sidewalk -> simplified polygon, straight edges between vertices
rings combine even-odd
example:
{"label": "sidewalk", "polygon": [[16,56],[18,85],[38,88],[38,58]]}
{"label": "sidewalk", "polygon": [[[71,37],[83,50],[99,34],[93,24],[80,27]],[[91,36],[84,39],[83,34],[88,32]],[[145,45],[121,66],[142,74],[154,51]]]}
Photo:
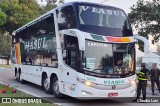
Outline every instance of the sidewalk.
{"label": "sidewalk", "polygon": [[147,81],[147,85],[151,85],[151,81]]}

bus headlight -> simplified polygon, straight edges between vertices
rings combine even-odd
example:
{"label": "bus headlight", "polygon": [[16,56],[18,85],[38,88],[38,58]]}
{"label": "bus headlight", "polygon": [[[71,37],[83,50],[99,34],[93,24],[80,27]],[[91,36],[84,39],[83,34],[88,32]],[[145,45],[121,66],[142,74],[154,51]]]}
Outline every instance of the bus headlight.
{"label": "bus headlight", "polygon": [[135,80],[129,80],[130,84],[132,85],[136,84]]}
{"label": "bus headlight", "polygon": [[77,78],[77,82],[78,81],[83,84],[90,87],[93,87],[94,84],[92,82],[84,80],[84,79]]}
{"label": "bus headlight", "polygon": [[85,81],[85,85],[90,87],[93,86],[93,83],[88,81]]}

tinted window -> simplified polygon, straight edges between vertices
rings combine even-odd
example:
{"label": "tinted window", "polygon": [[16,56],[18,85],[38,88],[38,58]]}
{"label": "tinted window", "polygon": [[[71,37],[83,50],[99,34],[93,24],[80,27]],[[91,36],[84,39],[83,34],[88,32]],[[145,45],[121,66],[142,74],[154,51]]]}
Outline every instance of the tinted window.
{"label": "tinted window", "polygon": [[66,7],[61,8],[63,9],[58,10],[58,22],[59,28],[60,30],[65,29],[75,28],[76,24],[75,21],[76,23],[75,19],[76,21],[74,11],[72,6],[68,6]]}
{"label": "tinted window", "polygon": [[133,36],[132,30],[129,22],[126,15],[123,10],[119,9],[114,7],[104,6],[89,4],[82,4],[84,3],[77,5],[77,9],[78,25],[78,29],[82,31],[91,33],[100,35],[109,36],[116,36],[120,37],[129,36]]}
{"label": "tinted window", "polygon": [[63,57],[64,62],[71,67],[75,69],[78,69],[78,55],[79,57],[78,49],[79,51],[78,46],[78,39],[75,37],[67,35],[60,35],[60,40],[62,49]]}
{"label": "tinted window", "polygon": [[86,41],[86,48],[82,55],[82,66],[83,70],[87,71],[91,73],[93,72],[96,73],[107,75],[119,75],[122,77],[128,76],[129,75],[133,75],[135,71],[135,52],[134,43],[124,44],[109,44],[100,42],[90,41]]}
{"label": "tinted window", "polygon": [[111,72],[111,68],[113,72],[113,57],[112,44],[100,43],[101,42],[86,41],[86,48],[83,55],[83,64],[82,62],[83,69],[94,72],[99,73],[105,73],[105,70],[104,69],[110,70]]}
{"label": "tinted window", "polygon": [[131,73],[133,74],[135,69],[135,57],[134,53],[135,55],[135,50],[134,43],[132,44],[113,44],[113,48],[114,60],[114,71],[116,74],[120,74]]}
{"label": "tinted window", "polygon": [[15,44],[20,46],[19,47],[21,55],[21,60],[22,64],[39,65],[46,66],[50,66],[57,67],[57,61],[56,44],[56,40],[54,26],[54,20],[52,14],[49,14],[36,22],[32,25],[23,30],[16,35],[17,37],[17,42],[20,42]]}
{"label": "tinted window", "polygon": [[107,8],[88,6],[79,6],[79,14],[80,24],[89,25],[97,26],[108,27],[113,28],[117,28],[124,29],[122,28],[129,29],[130,29],[130,26],[128,22],[127,18],[125,14],[122,10],[113,8]]}

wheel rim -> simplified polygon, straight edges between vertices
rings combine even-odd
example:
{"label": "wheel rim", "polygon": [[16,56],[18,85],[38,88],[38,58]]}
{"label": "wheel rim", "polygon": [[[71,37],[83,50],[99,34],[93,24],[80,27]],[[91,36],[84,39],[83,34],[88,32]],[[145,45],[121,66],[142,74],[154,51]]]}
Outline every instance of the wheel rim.
{"label": "wheel rim", "polygon": [[56,80],[53,86],[53,88],[56,94],[59,94],[59,85],[58,80]]}
{"label": "wheel rim", "polygon": [[18,74],[17,72],[16,77],[19,81],[19,73]]}
{"label": "wheel rim", "polygon": [[20,72],[19,77],[19,81],[22,82],[23,82],[22,75]]}
{"label": "wheel rim", "polygon": [[47,81],[47,77],[44,81],[44,87],[47,91],[49,89],[49,85]]}

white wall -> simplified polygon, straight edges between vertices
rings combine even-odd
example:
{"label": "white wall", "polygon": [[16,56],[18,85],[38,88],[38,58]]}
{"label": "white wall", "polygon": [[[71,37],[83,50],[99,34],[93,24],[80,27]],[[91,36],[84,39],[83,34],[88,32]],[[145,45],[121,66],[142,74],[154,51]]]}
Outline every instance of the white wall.
{"label": "white wall", "polygon": [[160,56],[154,53],[147,53],[149,54],[145,54],[142,58],[142,63],[146,63],[151,66],[152,66],[152,63],[157,63],[157,67],[160,68]]}
{"label": "white wall", "polygon": [[[7,59],[0,59],[0,64],[4,64],[7,65]],[[9,64],[11,64],[11,61],[9,59]]]}

